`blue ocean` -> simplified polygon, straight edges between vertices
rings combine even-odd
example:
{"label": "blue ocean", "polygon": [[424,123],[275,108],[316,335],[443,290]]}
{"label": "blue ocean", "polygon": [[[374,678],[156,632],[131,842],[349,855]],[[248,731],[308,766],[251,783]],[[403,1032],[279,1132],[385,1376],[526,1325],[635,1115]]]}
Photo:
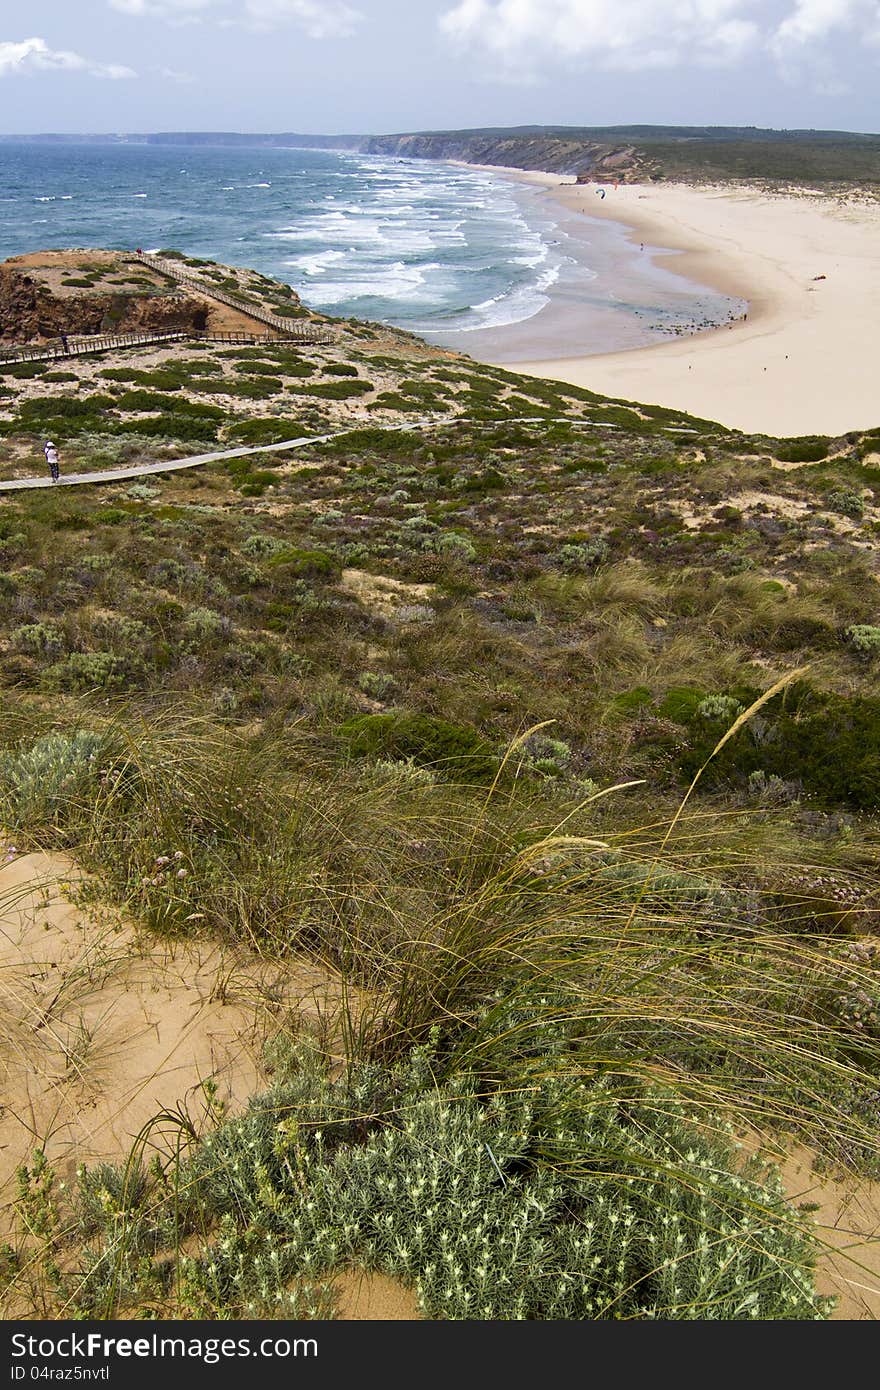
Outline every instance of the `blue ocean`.
{"label": "blue ocean", "polygon": [[390,323],[467,351],[506,326],[526,323],[548,306],[556,287],[576,286],[585,306],[583,350],[601,351],[650,341],[654,334],[706,314],[723,322],[733,302],[700,290],[668,272],[644,273],[645,286],[624,300],[604,290],[593,297],[595,322],[603,324],[597,342],[589,344],[590,285],[620,228],[580,218],[592,230],[586,248],[544,192],[487,171],[449,164],[300,149],[16,143],[0,145],[0,259],[33,250],[69,247],[179,249],[184,253],[257,269],[290,283],[309,306],[329,314]]}

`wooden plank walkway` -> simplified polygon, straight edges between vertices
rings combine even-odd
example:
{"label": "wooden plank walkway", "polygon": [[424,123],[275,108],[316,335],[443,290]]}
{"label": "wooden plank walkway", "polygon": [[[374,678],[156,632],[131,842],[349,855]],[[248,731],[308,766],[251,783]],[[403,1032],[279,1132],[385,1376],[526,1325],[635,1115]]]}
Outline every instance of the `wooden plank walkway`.
{"label": "wooden plank walkway", "polygon": [[286,336],[306,343],[333,342],[333,336],[327,328],[307,323],[298,323],[282,316],[274,314],[262,306],[220,289],[201,278],[190,274],[180,263],[139,251],[130,257],[134,262],[151,268],[193,291],[215,300],[275,329]]}
{"label": "wooden plank walkway", "polygon": [[[359,421],[348,428],[316,436],[302,436],[271,444],[241,447],[200,454],[183,459],[136,465],[125,468],[60,476],[58,482],[43,476],[5,481],[0,481],[0,492],[8,492],[56,487],[124,481],[140,477],[177,471],[235,458],[294,449],[332,441],[363,428],[376,428],[368,421]],[[507,420],[469,420],[465,416],[451,419],[424,419],[380,427],[387,432],[405,432],[465,425],[493,428],[506,424],[536,424],[543,425],[560,423],[589,428],[617,429],[622,427],[613,424],[581,418],[559,417],[519,417]]]}
{"label": "wooden plank walkway", "polygon": [[69,338],[67,350],[59,341],[53,340],[49,343],[5,348],[0,346],[0,366],[36,361],[57,360],[98,352],[169,342],[185,341],[190,335],[182,331],[166,331],[142,334],[96,335],[80,335]]}
{"label": "wooden plank walkway", "polygon": [[[294,347],[305,345],[305,340],[289,335],[276,336],[230,332],[210,334],[195,330],[138,334],[81,336],[69,341],[67,351],[57,342],[4,349],[0,346],[0,368],[35,361],[53,361],[107,351],[177,342],[193,341],[219,345],[282,346]],[[332,340],[320,340],[316,338],[315,343]]]}
{"label": "wooden plank walkway", "polygon": [[113,482],[185,469],[253,454],[276,452],[291,448],[303,447],[308,444],[325,442],[337,437],[336,433],[320,436],[306,436],[268,445],[243,447],[192,456],[187,459],[137,465],[126,468],[61,476],[56,484],[51,478],[42,477],[11,481],[0,482],[0,491],[69,486],[87,483]]}
{"label": "wooden plank walkway", "polygon": [[[236,458],[273,452],[327,442],[352,431],[348,429],[318,436],[303,436],[271,444],[256,446],[246,446],[197,455],[185,459],[137,465],[126,468],[61,476],[56,484],[51,478],[40,477],[0,482],[0,492],[112,482],[181,470]],[[420,428],[416,423],[399,426],[390,426],[390,430]]]}

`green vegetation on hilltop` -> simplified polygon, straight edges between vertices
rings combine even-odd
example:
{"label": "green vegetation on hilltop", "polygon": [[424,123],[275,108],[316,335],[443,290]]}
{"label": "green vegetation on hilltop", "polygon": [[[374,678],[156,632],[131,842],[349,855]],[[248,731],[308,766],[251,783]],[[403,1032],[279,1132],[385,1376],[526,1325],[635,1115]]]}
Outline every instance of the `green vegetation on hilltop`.
{"label": "green vegetation on hilltop", "polygon": [[586,178],[623,178],[631,181],[664,180],[692,182],[739,180],[795,185],[877,188],[880,183],[880,135],[818,130],[777,130],[748,127],[685,127],[642,125],[621,125],[606,127],[521,126],[385,136],[369,141],[368,150],[381,153],[440,159],[450,157],[517,168],[575,173]]}

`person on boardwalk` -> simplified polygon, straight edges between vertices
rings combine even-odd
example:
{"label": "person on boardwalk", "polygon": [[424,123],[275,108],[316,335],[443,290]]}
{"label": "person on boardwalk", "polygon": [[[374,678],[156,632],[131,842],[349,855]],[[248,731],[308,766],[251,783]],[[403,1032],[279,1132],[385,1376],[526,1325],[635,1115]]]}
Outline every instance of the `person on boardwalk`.
{"label": "person on boardwalk", "polygon": [[67,334],[62,332],[60,335],[60,339],[64,354],[68,356],[70,352],[68,338]]}
{"label": "person on boardwalk", "polygon": [[45,442],[44,449],[45,455],[50,471],[53,483],[58,482],[60,473],[58,452],[54,442],[50,441]]}

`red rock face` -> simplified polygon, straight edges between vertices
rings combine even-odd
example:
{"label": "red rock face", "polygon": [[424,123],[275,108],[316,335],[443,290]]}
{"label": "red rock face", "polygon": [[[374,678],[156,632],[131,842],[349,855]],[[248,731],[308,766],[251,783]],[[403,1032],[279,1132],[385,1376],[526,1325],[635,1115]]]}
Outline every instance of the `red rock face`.
{"label": "red rock face", "polygon": [[185,294],[153,295],[92,293],[58,296],[27,273],[6,265],[0,267],[0,341],[7,343],[30,343],[56,338],[61,334],[85,334],[138,332],[159,329],[204,329],[210,324],[211,306]]}

